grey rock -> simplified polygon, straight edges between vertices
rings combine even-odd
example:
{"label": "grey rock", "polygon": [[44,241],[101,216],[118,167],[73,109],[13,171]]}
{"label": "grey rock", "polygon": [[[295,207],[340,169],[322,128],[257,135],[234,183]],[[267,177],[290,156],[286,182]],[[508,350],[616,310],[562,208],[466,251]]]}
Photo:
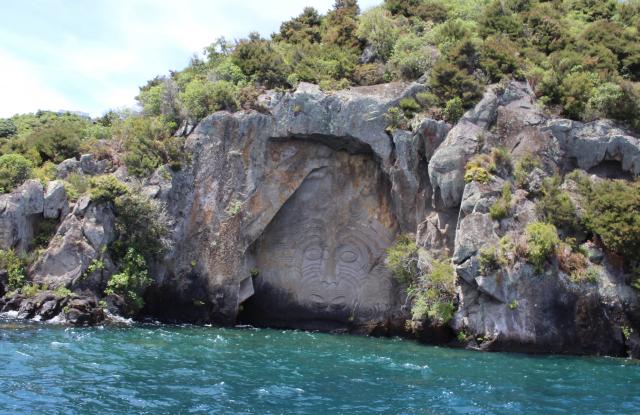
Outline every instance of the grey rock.
{"label": "grey rock", "polygon": [[34,236],[34,227],[39,220],[43,212],[44,204],[44,193],[42,185],[37,180],[28,180],[13,192],[9,194],[0,195],[0,249],[14,249],[22,254],[27,251],[31,244]]}
{"label": "grey rock", "polygon": [[54,289],[61,286],[70,287],[79,282],[91,262],[102,255],[102,248],[111,242],[115,237],[113,213],[108,205],[100,205],[90,204],[84,210],[77,208],[64,219],[43,255],[34,263],[29,272],[34,282]]}
{"label": "grey rock", "polygon": [[68,208],[67,203],[67,198],[65,188],[62,181],[56,180],[48,183],[44,197],[44,203],[43,214],[45,218],[50,218],[55,219],[65,214]]}

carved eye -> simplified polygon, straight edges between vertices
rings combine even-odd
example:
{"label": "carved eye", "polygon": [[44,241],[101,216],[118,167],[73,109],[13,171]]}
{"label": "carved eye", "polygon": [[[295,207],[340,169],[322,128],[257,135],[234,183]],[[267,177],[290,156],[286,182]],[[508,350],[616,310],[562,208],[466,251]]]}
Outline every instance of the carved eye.
{"label": "carved eye", "polygon": [[357,258],[357,254],[351,251],[343,251],[340,255],[340,260],[344,262],[349,263],[355,262]]}
{"label": "carved eye", "polygon": [[319,260],[322,258],[322,248],[318,246],[314,246],[307,248],[307,249],[304,254],[306,259],[314,261]]}

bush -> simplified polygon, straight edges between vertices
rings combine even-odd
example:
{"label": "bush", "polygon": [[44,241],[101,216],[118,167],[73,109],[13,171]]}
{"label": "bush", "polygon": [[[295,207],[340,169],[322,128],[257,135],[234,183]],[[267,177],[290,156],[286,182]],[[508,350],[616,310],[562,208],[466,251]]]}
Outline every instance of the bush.
{"label": "bush", "polygon": [[9,119],[0,118],[0,138],[3,138],[12,136],[16,134],[17,132],[17,128],[13,121]]}
{"label": "bush", "polygon": [[398,77],[409,80],[413,80],[417,79],[430,70],[436,58],[434,49],[422,38],[412,33],[408,33],[400,37],[395,44],[389,63]]}
{"label": "bush", "polygon": [[542,164],[538,158],[531,154],[526,154],[519,160],[517,162],[515,166],[514,173],[516,184],[520,189],[525,186],[528,175],[536,168],[540,168]]}
{"label": "bush", "polygon": [[161,204],[157,201],[148,197],[138,190],[120,193],[115,199],[114,204],[116,216],[116,229],[118,233],[118,241],[114,244],[113,248],[118,256],[124,255],[127,249],[132,248],[148,259],[161,257],[168,246],[169,220],[167,215]]}
{"label": "bush", "polygon": [[536,205],[538,216],[546,222],[552,223],[557,227],[568,231],[574,233],[580,230],[580,224],[576,215],[576,208],[566,192],[560,190],[560,178],[557,176],[544,180],[542,188],[542,196]]}
{"label": "bush", "polygon": [[454,304],[455,292],[455,274],[450,260],[440,261],[436,259],[432,259],[429,265],[429,269],[428,273],[421,275],[412,287],[411,291],[414,293],[414,299],[412,307],[412,320],[420,320],[427,317],[438,325],[443,325],[448,323],[453,316],[456,308]]}
{"label": "bush", "polygon": [[248,39],[244,39],[238,42],[232,54],[232,62],[240,68],[245,75],[253,80],[262,84],[268,88],[272,88],[286,85],[287,77],[289,72],[281,55],[277,52],[272,43],[267,40],[261,38],[258,33],[251,33]]}
{"label": "bush", "polygon": [[32,176],[32,163],[27,159],[21,155],[17,154],[7,154],[0,156],[0,193],[9,192],[21,184]]}
{"label": "bush", "polygon": [[504,184],[501,197],[493,203],[489,210],[490,215],[493,220],[500,220],[508,216],[510,212],[512,195],[511,190],[511,186],[508,182]]}
{"label": "bush", "polygon": [[413,114],[421,109],[421,107],[418,103],[414,98],[404,98],[399,101],[399,106],[407,117],[413,117]]}
{"label": "bush", "polygon": [[179,167],[184,155],[180,152],[181,143],[180,139],[171,135],[174,124],[166,121],[165,117],[147,117],[131,116],[115,129],[115,134],[123,143],[125,150],[124,162],[130,174],[139,177],[147,177],[163,163],[169,163]]}
{"label": "bush", "polygon": [[551,256],[560,241],[556,229],[554,225],[541,222],[535,222],[527,225],[525,233],[527,240],[527,257],[530,263],[535,267],[537,272],[541,272],[545,263]]}
{"label": "bush", "polygon": [[445,120],[450,123],[453,124],[457,123],[464,114],[464,109],[462,100],[458,97],[454,97],[446,102],[446,104],[443,113]]}
{"label": "bush", "polygon": [[581,282],[587,280],[587,272],[589,268],[589,262],[583,254],[579,252],[574,252],[571,246],[565,243],[559,243],[555,250],[555,254],[558,261],[559,268],[564,272],[571,277],[571,279],[577,282]]}
{"label": "bush", "polygon": [[320,42],[321,38],[321,34],[320,30],[322,18],[316,9],[312,7],[306,7],[300,15],[292,19],[281,24],[279,33],[273,36],[275,41],[279,41],[283,40],[292,43],[297,44],[305,42],[316,43]]}
{"label": "bush", "polygon": [[430,79],[430,86],[433,93],[441,98],[442,102],[447,102],[457,98],[462,102],[462,107],[467,108],[473,105],[481,96],[482,92],[482,88],[480,84],[473,76],[458,68],[446,60],[442,60],[434,66]]}
{"label": "bush", "polygon": [[395,107],[390,107],[385,116],[387,123],[387,130],[392,131],[396,129],[404,129],[408,128],[408,121],[403,112],[399,108]]}
{"label": "bush", "polygon": [[496,170],[496,167],[491,157],[485,154],[477,154],[466,163],[464,179],[468,183],[474,181],[485,184],[490,182],[493,176],[489,173]]}
{"label": "bush", "polygon": [[386,252],[387,255],[385,265],[391,272],[396,279],[403,284],[410,284],[418,274],[417,259],[417,247],[412,238],[406,235],[401,235],[396,240],[393,245],[388,248]]}
{"label": "bush", "polygon": [[626,258],[635,258],[640,250],[640,182],[627,182],[620,180],[608,180],[597,183],[591,184],[584,193],[586,204],[585,224],[589,230],[598,235],[607,249]]}
{"label": "bush", "polygon": [[110,175],[102,175],[91,178],[90,183],[91,186],[90,193],[91,200],[95,202],[114,202],[116,198],[129,192],[128,186],[122,182],[113,175],[109,174]]}
{"label": "bush", "polygon": [[8,290],[16,290],[22,287],[26,283],[25,265],[23,260],[15,254],[14,250],[0,250],[0,270],[5,270],[8,274]]}
{"label": "bush", "polygon": [[111,277],[104,292],[107,295],[118,295],[123,298],[129,314],[133,315],[143,308],[144,302],[142,295],[147,287],[151,284],[152,280],[149,276],[147,266],[144,257],[137,252],[133,248],[129,248],[123,260],[121,271]]}
{"label": "bush", "polygon": [[73,172],[68,175],[63,183],[68,198],[72,201],[76,201],[80,196],[85,194],[91,187],[90,182],[87,177],[79,173]]}
{"label": "bush", "polygon": [[366,12],[360,17],[356,34],[361,39],[365,41],[372,49],[375,58],[386,63],[392,53],[399,34],[399,30],[396,23],[392,18],[389,12],[380,7],[376,7]]}

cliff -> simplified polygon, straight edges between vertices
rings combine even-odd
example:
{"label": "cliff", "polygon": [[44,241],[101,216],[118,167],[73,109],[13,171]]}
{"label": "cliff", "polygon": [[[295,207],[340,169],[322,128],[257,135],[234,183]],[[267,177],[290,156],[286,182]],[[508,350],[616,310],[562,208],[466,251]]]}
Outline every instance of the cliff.
{"label": "cliff", "polygon": [[[388,130],[387,111],[425,88],[420,84],[395,83],[328,93],[304,82],[293,92],[268,92],[258,99],[264,111],[218,112],[202,120],[185,139],[184,151],[190,161],[177,172],[163,166],[137,188],[162,208],[170,230],[166,248],[149,267],[153,281],[144,293],[145,307],[136,315],[171,322],[234,324],[238,322],[278,327],[417,336],[426,341],[448,343],[489,350],[640,356],[640,313],[637,290],[632,287],[629,271],[590,234],[570,235],[587,254],[582,268],[590,270],[589,278],[576,278],[556,254],[535,265],[519,248],[531,225],[540,222],[544,179],[557,175],[580,215],[581,194],[576,190],[578,179],[568,173],[577,168],[592,182],[608,178],[632,178],[640,175],[640,139],[607,121],[583,123],[549,116],[539,108],[527,83],[513,82],[488,87],[482,100],[454,126],[428,118],[412,120],[412,130]],[[118,232],[113,203],[84,196],[70,203],[61,184],[52,181],[45,187],[33,179],[0,199],[0,249],[32,250],[35,231],[46,220],[56,222],[54,235],[29,269],[28,278],[43,289],[33,295],[13,291],[0,300],[0,308],[21,317],[92,324],[123,311],[122,299],[103,295],[107,282],[119,269],[108,248]],[[456,276],[455,315],[443,324],[427,316],[413,329],[404,323],[411,319],[411,296],[385,264],[386,253],[399,235],[411,235],[423,258],[418,269],[427,273],[429,258],[451,259]],[[88,176],[112,172],[125,183],[136,184],[115,159],[109,162],[87,155],[78,160],[67,160],[57,167],[61,179],[71,172]],[[535,166],[516,173],[511,166],[485,166],[495,149],[505,149],[511,164],[535,158]],[[490,210],[504,195],[505,183],[510,190],[504,214],[496,215]],[[10,275],[0,272],[2,292]],[[59,296],[61,286],[73,293]]]}

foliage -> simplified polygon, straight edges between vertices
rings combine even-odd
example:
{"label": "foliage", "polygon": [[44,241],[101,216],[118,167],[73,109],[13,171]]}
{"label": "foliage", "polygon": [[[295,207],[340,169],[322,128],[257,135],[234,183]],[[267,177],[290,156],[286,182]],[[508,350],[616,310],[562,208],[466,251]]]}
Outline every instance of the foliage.
{"label": "foliage", "polygon": [[142,295],[152,281],[149,276],[147,266],[144,257],[133,248],[129,248],[123,260],[121,271],[110,278],[104,291],[105,295],[117,295],[123,298],[127,307],[128,314],[134,314],[143,308],[144,302]]}
{"label": "foliage", "polygon": [[599,236],[607,249],[625,257],[634,258],[640,250],[640,182],[627,182],[620,180],[608,180],[591,184],[583,189],[586,206],[585,224],[588,229]]}
{"label": "foliage", "polygon": [[144,177],[149,175],[163,163],[168,163],[179,169],[183,157],[180,149],[181,143],[179,138],[170,135],[174,125],[162,117],[149,117],[131,116],[114,129],[114,134],[123,144],[125,151],[124,161],[129,173],[139,177]]}
{"label": "foliage", "polygon": [[433,65],[435,58],[433,48],[426,43],[424,39],[412,33],[408,33],[399,37],[393,49],[393,52],[389,59],[389,63],[398,77],[402,79],[413,80],[418,78],[429,71]]}
{"label": "foliage", "polygon": [[114,176],[114,175],[109,174],[107,175],[102,175],[91,178],[90,183],[91,186],[90,193],[91,200],[95,202],[114,202],[116,198],[129,192],[129,187]]}
{"label": "foliage", "polygon": [[242,201],[235,199],[229,203],[229,204],[225,212],[232,217],[237,215],[242,211],[243,203]]}
{"label": "foliage", "polygon": [[443,112],[444,117],[446,121],[452,124],[457,123],[464,113],[464,108],[462,100],[458,97],[454,97],[446,102]]}
{"label": "foliage", "polygon": [[73,292],[67,288],[63,286],[60,286],[53,291],[54,296],[58,299],[61,299],[71,297],[73,294]]}
{"label": "foliage", "polygon": [[454,303],[455,291],[455,274],[450,260],[441,261],[436,259],[431,259],[429,266],[429,270],[426,274],[420,275],[413,288],[415,298],[412,308],[412,320],[420,320],[427,317],[434,322],[439,325],[447,324],[452,318],[456,308]]}
{"label": "foliage", "polygon": [[560,241],[556,229],[554,225],[542,222],[534,222],[527,225],[525,232],[527,240],[527,258],[532,265],[536,268],[537,272],[541,272],[545,263],[551,256]]}
{"label": "foliage", "polygon": [[116,229],[118,233],[118,240],[113,247],[117,255],[121,257],[127,249],[133,248],[147,259],[160,258],[168,246],[169,220],[165,210],[157,200],[148,197],[138,189],[136,190],[119,194],[114,201],[116,217]]}
{"label": "foliage", "polygon": [[68,199],[72,201],[76,201],[79,197],[87,192],[90,188],[90,182],[85,175],[75,172],[73,172],[68,175],[63,183]]}
{"label": "foliage", "polygon": [[485,184],[490,182],[492,180],[492,176],[490,172],[496,172],[496,166],[491,157],[485,154],[477,154],[466,164],[464,178],[467,183],[474,181]]}
{"label": "foliage", "polygon": [[234,50],[232,56],[232,62],[241,69],[245,76],[270,88],[286,85],[287,80],[286,78],[287,70],[283,58],[269,41],[264,39],[257,33],[251,33],[248,39],[240,40]]}
{"label": "foliage", "polygon": [[322,20],[320,15],[317,10],[312,7],[306,7],[300,15],[292,19],[281,24],[279,33],[273,37],[275,41],[284,41],[292,43],[301,43],[305,42],[316,43],[320,42],[321,38],[321,24]]}
{"label": "foliage", "polygon": [[0,250],[0,270],[6,270],[8,277],[8,290],[16,290],[22,287],[26,283],[25,264],[23,259],[16,255],[13,250]]}
{"label": "foliage", "polygon": [[392,131],[396,129],[406,129],[408,126],[408,121],[406,117],[402,111],[397,107],[390,107],[385,116],[387,123],[387,130]]}
{"label": "foliage", "polygon": [[512,197],[511,188],[511,184],[507,181],[503,186],[502,193],[501,197],[494,202],[490,207],[489,211],[490,215],[493,220],[500,220],[508,216],[511,208],[511,201]]}
{"label": "foliage", "polygon": [[542,195],[536,206],[538,215],[541,218],[546,222],[552,223],[557,227],[568,231],[574,233],[580,230],[580,224],[576,214],[576,208],[566,192],[560,189],[560,177],[556,176],[552,178],[548,178],[543,181],[542,191]]}
{"label": "foliage", "polygon": [[7,154],[0,156],[0,193],[11,191],[32,176],[32,163],[20,154]]}
{"label": "foliage", "polygon": [[17,132],[17,128],[11,119],[0,118],[0,138],[9,137],[16,134]]}
{"label": "foliage", "polygon": [[421,107],[418,103],[414,98],[404,98],[399,101],[399,106],[402,110],[406,116],[411,117],[413,116],[413,114],[421,109]]}
{"label": "foliage", "polygon": [[521,188],[525,185],[528,175],[536,168],[540,168],[542,164],[538,158],[531,154],[525,154],[521,159],[517,161],[514,170],[514,175],[517,186]]}
{"label": "foliage", "polygon": [[397,22],[393,19],[388,11],[381,7],[376,7],[367,11],[360,17],[356,34],[358,38],[364,40],[372,50],[374,58],[384,62],[388,60],[392,53],[400,32]]}
{"label": "foliage", "polygon": [[387,255],[385,265],[391,272],[396,279],[403,284],[410,284],[417,273],[418,275],[417,260],[417,247],[414,240],[409,235],[401,235],[396,240],[386,251]]}

